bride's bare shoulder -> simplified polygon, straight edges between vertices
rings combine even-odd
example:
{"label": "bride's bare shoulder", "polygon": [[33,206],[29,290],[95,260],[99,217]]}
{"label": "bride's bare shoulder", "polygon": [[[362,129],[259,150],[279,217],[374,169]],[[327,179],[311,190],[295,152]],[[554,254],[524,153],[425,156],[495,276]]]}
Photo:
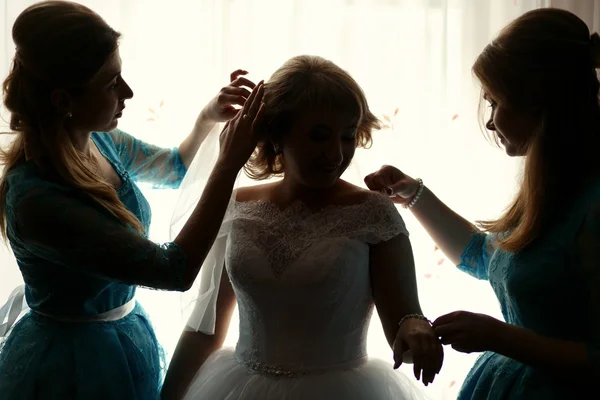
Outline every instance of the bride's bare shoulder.
{"label": "bride's bare shoulder", "polygon": [[380,197],[381,194],[360,187],[352,184],[348,182],[340,180],[340,189],[337,196],[336,201],[339,205],[349,205],[362,204],[374,198],[372,197]]}
{"label": "bride's bare shoulder", "polygon": [[275,185],[275,182],[257,185],[242,187],[237,190],[236,197],[236,201],[241,203],[246,202],[262,200],[268,198],[270,193]]}
{"label": "bride's bare shoulder", "polygon": [[[371,200],[375,197],[377,198],[383,196],[379,193],[370,191],[340,179],[336,184],[336,194],[330,199],[331,205],[344,206],[351,206],[365,203]],[[279,182],[271,182],[269,183],[242,187],[237,190],[236,197],[236,201],[240,203],[265,200],[272,201],[273,197],[273,191]]]}

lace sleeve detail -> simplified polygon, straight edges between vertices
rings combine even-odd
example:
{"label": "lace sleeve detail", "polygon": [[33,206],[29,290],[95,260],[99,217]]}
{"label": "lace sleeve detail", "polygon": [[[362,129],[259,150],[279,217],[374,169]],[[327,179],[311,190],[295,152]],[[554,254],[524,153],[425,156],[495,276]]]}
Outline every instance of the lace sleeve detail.
{"label": "lace sleeve detail", "polygon": [[475,233],[473,236],[471,241],[461,256],[461,263],[456,267],[460,270],[480,280],[488,280],[488,275],[489,263],[490,257],[494,250],[492,243],[492,239],[489,234],[479,233]]}
{"label": "lace sleeve detail", "polygon": [[357,210],[349,209],[349,214],[347,218],[355,225],[356,236],[362,240],[370,244],[375,244],[383,241],[387,241],[401,234],[409,237],[409,233],[406,227],[403,219],[394,203],[386,196],[376,193],[372,193],[364,204],[358,205]]}
{"label": "lace sleeve detail", "polygon": [[588,355],[593,366],[596,376],[600,376],[600,321],[597,317],[600,313],[600,206],[599,202],[588,215],[584,223],[578,238],[578,249],[583,268],[588,294],[589,303],[587,308],[589,317],[589,324],[591,330],[588,336],[590,340],[587,345]]}
{"label": "lace sleeve detail", "polygon": [[362,202],[348,206],[331,205],[316,213],[312,213],[302,202],[297,202],[282,211],[268,201],[261,201],[237,202],[230,218],[237,219],[268,221],[270,225],[276,224],[289,230],[296,231],[295,225],[301,220],[301,226],[310,231],[305,233],[310,237],[304,237],[296,232],[298,244],[319,237],[329,239],[335,237],[343,237],[360,240],[366,243],[373,244],[388,240],[400,234],[409,235],[404,222],[393,202],[386,196],[375,193],[367,193],[367,198]]}
{"label": "lace sleeve detail", "polygon": [[177,290],[185,290],[183,277],[186,266],[186,256],[176,243],[156,244],[123,224],[107,211],[82,194],[66,188],[37,186],[30,188],[17,197],[9,190],[10,196],[7,200],[8,233],[14,248],[30,257],[36,257],[70,268],[87,271],[91,275],[132,285],[140,285],[158,289]]}
{"label": "lace sleeve detail", "polygon": [[187,169],[181,158],[177,148],[167,149],[143,142],[124,132],[117,129],[110,134],[114,143],[121,162],[133,180],[152,184],[156,188],[178,188],[186,173]]}

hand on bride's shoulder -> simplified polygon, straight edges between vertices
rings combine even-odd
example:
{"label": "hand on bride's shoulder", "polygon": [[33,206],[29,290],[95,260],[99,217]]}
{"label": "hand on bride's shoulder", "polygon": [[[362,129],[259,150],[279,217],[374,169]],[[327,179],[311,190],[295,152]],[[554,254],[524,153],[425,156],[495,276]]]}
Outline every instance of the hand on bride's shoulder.
{"label": "hand on bride's shoulder", "polygon": [[377,214],[381,216],[385,216],[384,220],[388,221],[391,225],[399,224],[403,225],[402,218],[395,204],[387,195],[380,192],[370,190],[347,183],[347,187],[342,191],[340,191],[340,199],[336,201],[340,204],[350,205],[359,204],[364,205],[363,212]]}
{"label": "hand on bride's shoulder", "polygon": [[334,203],[338,205],[347,206],[358,204],[363,204],[369,201],[381,198],[386,199],[386,196],[355,185],[340,179],[339,189],[333,200]]}
{"label": "hand on bride's shoulder", "polygon": [[[375,204],[380,203],[376,200],[381,200],[382,207],[387,203],[393,205],[387,196],[352,184],[343,180],[339,180],[332,195],[326,197],[324,206],[331,205],[344,207],[369,203]],[[263,201],[270,202],[279,206],[284,207],[295,200],[281,193],[280,181],[242,187],[238,188],[236,194],[236,201],[240,203],[256,201]]]}

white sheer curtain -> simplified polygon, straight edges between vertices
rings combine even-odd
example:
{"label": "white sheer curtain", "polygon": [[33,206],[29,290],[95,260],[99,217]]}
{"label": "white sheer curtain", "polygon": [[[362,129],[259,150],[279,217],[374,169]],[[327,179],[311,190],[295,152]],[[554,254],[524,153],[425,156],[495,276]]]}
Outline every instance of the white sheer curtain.
{"label": "white sheer curtain", "polygon": [[[387,128],[375,134],[373,148],[359,151],[345,178],[362,185],[362,177],[385,163],[396,165],[413,175],[422,177],[428,186],[458,212],[471,219],[489,218],[498,215],[512,195],[519,165],[485,140],[478,125],[477,110],[479,91],[470,71],[471,64],[485,45],[508,21],[533,8],[551,6],[563,7],[580,14],[592,28],[599,29],[600,1],[500,0],[206,0],[196,1],[88,0],[80,2],[94,9],[123,34],[121,53],[124,63],[124,76],[136,92],[122,120],[121,128],[147,141],[167,146],[176,146],[189,131],[202,105],[227,82],[229,72],[240,67],[249,71],[253,80],[265,79],[289,57],[303,53],[320,55],[330,59],[349,71],[363,87],[374,111],[388,124]],[[488,283],[474,281],[455,270],[435,249],[433,243],[408,213],[403,213],[411,232],[417,264],[421,302],[426,314],[432,319],[446,312],[463,309],[500,316],[497,304]],[[183,323],[177,294],[142,291],[139,297],[152,316],[160,339],[168,353],[173,350]],[[429,391],[435,399],[453,399],[475,356],[459,354],[447,348],[445,368]],[[0,0],[0,75],[6,75],[14,50],[10,34],[12,24],[20,11],[35,1],[29,0]],[[153,210],[152,240],[168,241],[169,222],[177,192],[145,189]],[[0,245],[0,304],[21,280],[10,250]],[[391,354],[375,317],[368,341],[371,355],[388,358]],[[228,343],[233,345],[236,335],[234,321]]]}

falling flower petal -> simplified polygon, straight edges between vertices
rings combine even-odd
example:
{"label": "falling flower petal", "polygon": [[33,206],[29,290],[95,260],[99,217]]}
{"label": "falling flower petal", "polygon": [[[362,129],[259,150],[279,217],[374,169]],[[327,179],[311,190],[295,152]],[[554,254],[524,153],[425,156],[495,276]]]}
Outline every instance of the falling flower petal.
{"label": "falling flower petal", "polygon": [[394,116],[396,116],[399,112],[399,108],[396,108],[394,112]]}
{"label": "falling flower petal", "polygon": [[459,116],[459,114],[454,114],[452,118],[452,121],[455,121]]}

